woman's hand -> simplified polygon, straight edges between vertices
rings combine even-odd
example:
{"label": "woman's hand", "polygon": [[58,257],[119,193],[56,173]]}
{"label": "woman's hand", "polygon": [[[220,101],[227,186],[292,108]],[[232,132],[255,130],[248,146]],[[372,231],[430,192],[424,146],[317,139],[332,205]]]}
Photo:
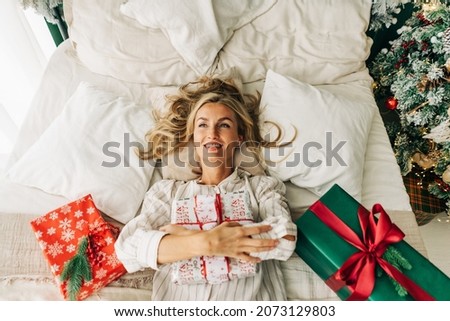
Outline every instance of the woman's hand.
{"label": "woman's hand", "polygon": [[255,239],[251,238],[251,235],[267,232],[271,229],[270,225],[251,226],[247,227],[235,222],[224,222],[218,226],[201,234],[204,237],[205,255],[212,255],[234,257],[245,261],[257,263],[261,261],[261,259],[249,255],[249,253],[268,251],[272,250],[278,245],[279,241],[275,239]]}
{"label": "woman's hand", "polygon": [[183,227],[179,225],[175,224],[167,224],[169,225],[162,226],[159,230],[166,233],[174,235],[186,236],[187,235],[191,235],[201,232],[198,230],[190,230]]}
{"label": "woman's hand", "polygon": [[262,260],[256,257],[250,256],[249,253],[254,253],[268,251],[272,250],[278,245],[279,241],[275,239],[254,239],[250,236],[266,232],[272,229],[270,225],[244,226],[236,222],[225,222],[210,230],[189,230],[179,225],[173,224],[166,225],[160,228],[160,230],[169,234],[162,238],[158,251],[158,264],[167,263],[196,256],[208,255],[209,256],[225,256],[237,258],[250,262],[257,263]]}
{"label": "woman's hand", "polygon": [[296,237],[293,235],[286,235],[281,238],[288,240],[289,241],[296,241]]}

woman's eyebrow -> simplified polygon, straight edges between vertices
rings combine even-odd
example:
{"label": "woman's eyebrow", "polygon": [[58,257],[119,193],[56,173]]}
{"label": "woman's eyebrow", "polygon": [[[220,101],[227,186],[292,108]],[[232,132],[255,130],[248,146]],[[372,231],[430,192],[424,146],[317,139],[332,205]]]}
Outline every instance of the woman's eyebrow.
{"label": "woman's eyebrow", "polygon": [[[226,120],[228,120],[232,122],[234,122],[232,121],[234,120],[229,117],[223,117],[219,119],[218,118],[218,122]],[[209,119],[205,117],[200,117],[196,120],[199,121],[208,121]]]}
{"label": "woman's eyebrow", "polygon": [[223,117],[217,120],[220,121],[228,120],[232,122],[233,122],[233,119],[232,119],[228,117]]}

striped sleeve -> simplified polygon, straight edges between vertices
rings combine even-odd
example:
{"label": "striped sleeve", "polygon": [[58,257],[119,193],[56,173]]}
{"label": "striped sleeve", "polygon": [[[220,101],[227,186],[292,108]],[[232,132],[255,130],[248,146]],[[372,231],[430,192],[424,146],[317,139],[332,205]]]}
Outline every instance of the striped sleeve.
{"label": "striped sleeve", "polygon": [[262,238],[279,239],[280,243],[276,248],[270,251],[257,253],[252,253],[252,256],[257,256],[264,260],[273,259],[281,260],[285,261],[291,256],[295,248],[296,242],[281,238],[286,235],[292,235],[297,237],[297,227],[292,221],[288,205],[285,196],[286,187],[283,182],[276,178],[267,176],[256,176],[252,183],[255,188],[255,197],[259,205],[259,214],[262,222],[257,224],[266,224],[272,226],[272,230],[268,232],[259,234],[255,237]]}
{"label": "striped sleeve", "polygon": [[127,271],[131,273],[146,268],[150,268],[158,270],[157,257],[158,249],[161,239],[166,233],[157,230],[162,226],[170,223],[170,214],[171,202],[175,189],[176,181],[163,180],[154,184],[147,193],[144,200],[140,214],[124,226],[115,244],[116,253],[119,259],[123,264]]}

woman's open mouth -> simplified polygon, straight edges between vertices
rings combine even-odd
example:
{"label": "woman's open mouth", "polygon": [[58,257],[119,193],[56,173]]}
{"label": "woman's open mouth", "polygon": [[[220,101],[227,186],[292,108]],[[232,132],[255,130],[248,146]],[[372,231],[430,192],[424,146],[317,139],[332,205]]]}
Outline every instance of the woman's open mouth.
{"label": "woman's open mouth", "polygon": [[209,142],[211,143],[207,143],[203,146],[207,149],[208,152],[215,153],[220,149],[222,148],[222,144],[215,142]]}

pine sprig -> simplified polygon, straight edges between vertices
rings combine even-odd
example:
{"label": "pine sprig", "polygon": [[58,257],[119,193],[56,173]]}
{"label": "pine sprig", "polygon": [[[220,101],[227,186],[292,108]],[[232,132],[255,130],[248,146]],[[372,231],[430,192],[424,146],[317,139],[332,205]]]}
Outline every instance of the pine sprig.
{"label": "pine sprig", "polygon": [[[391,246],[388,246],[382,257],[393,266],[401,272],[405,270],[411,270],[412,266],[408,260],[395,248]],[[399,296],[406,296],[408,293],[406,289],[399,283],[391,277],[389,277],[393,285]],[[377,276],[380,277],[385,273],[378,265],[377,268]]]}
{"label": "pine sprig", "polygon": [[395,267],[399,269],[407,270],[411,270],[412,266],[408,260],[403,256],[399,250],[394,247],[390,246],[389,246],[384,253],[383,258]]}
{"label": "pine sprig", "polygon": [[88,237],[83,237],[80,242],[77,253],[71,260],[66,263],[60,277],[62,282],[67,281],[67,287],[68,295],[70,300],[76,300],[79,292],[83,284],[83,282],[92,280],[92,273],[90,265],[86,254],[88,245]]}
{"label": "pine sprig", "polygon": [[410,2],[410,0],[379,0],[372,2],[371,13],[371,19],[369,27],[369,30],[373,31],[377,31],[385,27],[388,28],[392,25],[397,23],[396,15],[400,13],[403,8],[404,4]]}

